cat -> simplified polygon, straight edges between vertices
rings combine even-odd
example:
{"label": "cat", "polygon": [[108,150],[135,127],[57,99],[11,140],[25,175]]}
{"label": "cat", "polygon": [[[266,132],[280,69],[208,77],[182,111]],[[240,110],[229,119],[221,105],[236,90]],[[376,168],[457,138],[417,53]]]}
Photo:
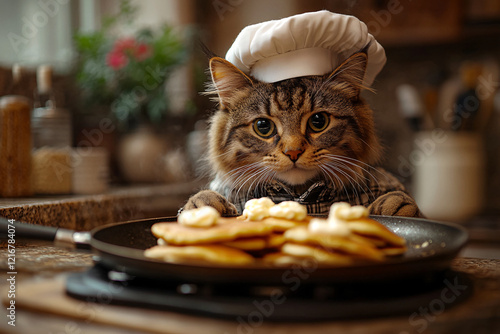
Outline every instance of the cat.
{"label": "cat", "polygon": [[191,209],[203,206],[213,206],[223,215],[241,215],[246,201],[252,198],[268,197],[277,203],[287,200],[296,201],[307,206],[309,214],[327,214],[332,203],[341,201],[367,206],[371,214],[380,215],[418,217],[422,215],[415,201],[396,178],[381,168],[371,167],[380,160],[381,148],[375,133],[372,110],[360,96],[366,69],[368,57],[367,47],[349,57],[331,73],[321,76],[308,76],[288,79],[274,83],[261,82],[245,74],[228,61],[218,57],[210,58],[210,69],[212,83],[206,94],[213,94],[220,107],[210,119],[208,159],[213,179],[208,190],[203,190],[190,197],[183,209]]}

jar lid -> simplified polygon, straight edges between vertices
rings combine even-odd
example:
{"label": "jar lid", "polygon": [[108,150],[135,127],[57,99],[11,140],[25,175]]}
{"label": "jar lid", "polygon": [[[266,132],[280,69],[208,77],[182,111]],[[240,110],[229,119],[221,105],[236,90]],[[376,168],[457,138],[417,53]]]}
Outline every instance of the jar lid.
{"label": "jar lid", "polygon": [[31,103],[30,99],[20,95],[5,95],[7,96],[0,97],[0,108],[4,108],[6,106],[10,104],[17,103],[23,103],[28,105],[29,107],[31,104]]}
{"label": "jar lid", "polygon": [[41,107],[39,108],[35,108],[33,111],[33,117],[36,118],[69,118],[70,116],[68,109],[60,108]]}

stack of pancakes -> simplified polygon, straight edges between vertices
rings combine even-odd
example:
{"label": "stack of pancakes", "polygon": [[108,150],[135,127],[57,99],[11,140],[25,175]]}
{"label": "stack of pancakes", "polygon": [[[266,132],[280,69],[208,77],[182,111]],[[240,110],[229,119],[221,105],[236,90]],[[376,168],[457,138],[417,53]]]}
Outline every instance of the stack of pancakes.
{"label": "stack of pancakes", "polygon": [[230,266],[243,266],[257,264],[276,266],[289,265],[314,260],[320,265],[337,266],[354,265],[360,263],[384,261],[389,257],[403,254],[406,250],[405,240],[368,216],[347,220],[348,233],[338,233],[311,229],[309,225],[312,218],[308,216],[299,220],[280,217],[266,217],[256,221],[244,216],[230,218],[220,217],[207,226],[191,226],[178,223],[157,223],[152,226],[152,232],[158,239],[158,245],[146,250],[145,257],[174,263],[219,265]]}

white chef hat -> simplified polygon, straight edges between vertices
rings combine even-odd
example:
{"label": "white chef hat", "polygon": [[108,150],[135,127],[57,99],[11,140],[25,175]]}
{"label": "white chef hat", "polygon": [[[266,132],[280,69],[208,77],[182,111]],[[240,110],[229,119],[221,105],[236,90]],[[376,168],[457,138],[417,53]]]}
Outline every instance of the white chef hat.
{"label": "white chef hat", "polygon": [[323,75],[333,71],[339,65],[350,56],[370,44],[368,51],[368,63],[363,85],[369,87],[386,62],[385,52],[383,48],[368,31],[367,26],[354,16],[338,14],[324,10],[316,12],[305,13],[278,20],[269,21],[245,27],[236,38],[226,55],[226,59],[242,71],[263,82],[275,82],[296,77],[312,75]]}

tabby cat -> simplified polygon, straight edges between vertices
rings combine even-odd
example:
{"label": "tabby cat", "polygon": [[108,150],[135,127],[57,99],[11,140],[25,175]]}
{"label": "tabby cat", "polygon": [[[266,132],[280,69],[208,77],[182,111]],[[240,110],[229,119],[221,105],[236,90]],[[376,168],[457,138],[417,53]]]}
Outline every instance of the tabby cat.
{"label": "tabby cat", "polygon": [[296,201],[307,206],[309,214],[326,214],[332,202],[345,201],[355,205],[367,206],[371,214],[417,217],[421,215],[417,205],[398,180],[383,169],[372,167],[380,159],[381,149],[375,134],[371,109],[360,96],[368,57],[366,48],[348,58],[330,74],[322,76],[307,76],[270,83],[261,82],[245,74],[226,60],[214,56],[210,61],[212,84],[208,94],[216,94],[220,107],[211,118],[209,134],[209,163],[213,177],[209,190],[202,190],[190,198],[183,209],[190,209],[206,205],[215,207],[223,215],[241,214],[245,202],[252,198],[268,196],[276,203],[287,200]]}

